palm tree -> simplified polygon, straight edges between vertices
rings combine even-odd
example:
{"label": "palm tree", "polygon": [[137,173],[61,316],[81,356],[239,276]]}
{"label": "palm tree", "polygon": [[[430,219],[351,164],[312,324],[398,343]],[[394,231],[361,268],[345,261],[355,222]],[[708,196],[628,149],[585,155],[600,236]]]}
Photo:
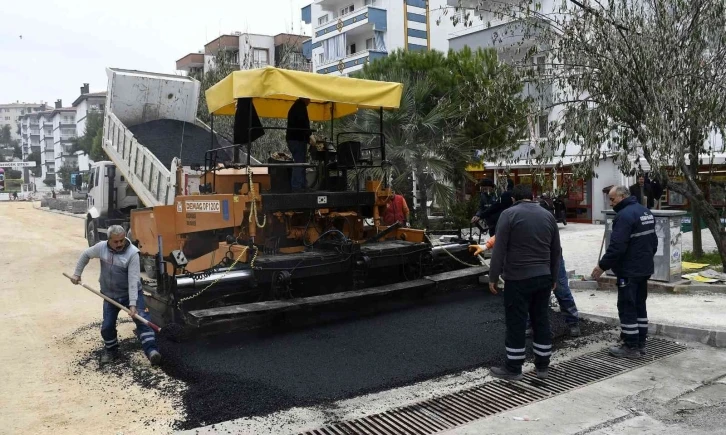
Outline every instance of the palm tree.
{"label": "palm tree", "polygon": [[[411,192],[418,197],[420,208],[419,220],[424,226],[428,226],[428,202],[431,198],[446,209],[453,203],[455,190],[452,182],[458,177],[466,176],[466,172],[456,162],[467,161],[472,152],[470,146],[460,146],[455,136],[458,105],[454,104],[448,96],[436,99],[433,92],[436,86],[424,75],[412,74],[397,69],[383,73],[374,79],[403,83],[404,91],[399,109],[384,112],[384,125],[383,130],[386,146],[386,157],[392,164],[393,186],[402,191],[409,191],[408,182],[414,175],[418,184],[418,192]],[[379,114],[375,111],[363,110],[339,123],[339,130],[344,131],[354,130],[372,132],[377,132],[379,127]],[[366,146],[371,146],[379,139],[375,136],[360,135],[356,138]],[[372,172],[372,176],[383,178],[385,175],[382,170]]]}

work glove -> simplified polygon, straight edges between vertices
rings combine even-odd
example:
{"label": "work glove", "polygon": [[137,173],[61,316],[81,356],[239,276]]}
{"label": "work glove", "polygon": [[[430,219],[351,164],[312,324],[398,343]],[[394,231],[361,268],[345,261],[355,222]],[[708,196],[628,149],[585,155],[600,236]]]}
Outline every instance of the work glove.
{"label": "work glove", "polygon": [[488,248],[484,245],[469,245],[468,250],[473,253],[471,254],[475,257],[485,252]]}

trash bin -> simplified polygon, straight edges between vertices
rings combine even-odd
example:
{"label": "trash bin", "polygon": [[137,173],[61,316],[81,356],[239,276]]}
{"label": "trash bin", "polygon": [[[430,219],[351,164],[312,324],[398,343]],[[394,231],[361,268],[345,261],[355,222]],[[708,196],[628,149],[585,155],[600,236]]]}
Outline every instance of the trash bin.
{"label": "trash bin", "polygon": [[[654,258],[654,263],[655,269],[651,279],[659,281],[670,282],[681,279],[682,265],[682,244],[681,240],[682,230],[682,220],[687,213],[679,210],[650,210],[655,218],[655,228],[658,239],[658,248]],[[612,222],[616,214],[614,210],[606,210],[602,212],[605,216],[605,250],[608,247],[612,230]],[[613,271],[608,271],[607,275],[614,276]]]}

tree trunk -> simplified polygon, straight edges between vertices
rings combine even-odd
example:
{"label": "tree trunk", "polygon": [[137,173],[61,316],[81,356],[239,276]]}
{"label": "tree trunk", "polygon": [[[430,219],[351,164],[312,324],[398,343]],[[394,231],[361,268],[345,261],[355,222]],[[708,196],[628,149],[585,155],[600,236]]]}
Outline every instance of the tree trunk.
{"label": "tree trunk", "polygon": [[[692,250],[694,258],[699,259],[703,256],[702,238],[701,231],[702,229],[700,223],[701,219],[701,215],[698,208],[694,202],[691,206],[692,218]],[[718,240],[717,238],[714,240]]]}
{"label": "tree trunk", "polygon": [[713,206],[713,205],[704,200],[698,204],[701,211],[701,214],[704,221],[715,241],[717,249],[721,258],[722,264],[726,271],[726,232],[720,220],[720,217],[717,210]]}

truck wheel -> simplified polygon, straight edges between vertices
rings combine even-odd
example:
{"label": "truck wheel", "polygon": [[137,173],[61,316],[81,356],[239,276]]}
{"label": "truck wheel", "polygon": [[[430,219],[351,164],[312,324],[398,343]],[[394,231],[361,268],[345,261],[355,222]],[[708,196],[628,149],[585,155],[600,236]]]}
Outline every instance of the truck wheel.
{"label": "truck wheel", "polygon": [[98,243],[98,233],[96,227],[96,225],[94,221],[90,221],[88,224],[87,229],[87,235],[86,235],[89,247],[91,247]]}

